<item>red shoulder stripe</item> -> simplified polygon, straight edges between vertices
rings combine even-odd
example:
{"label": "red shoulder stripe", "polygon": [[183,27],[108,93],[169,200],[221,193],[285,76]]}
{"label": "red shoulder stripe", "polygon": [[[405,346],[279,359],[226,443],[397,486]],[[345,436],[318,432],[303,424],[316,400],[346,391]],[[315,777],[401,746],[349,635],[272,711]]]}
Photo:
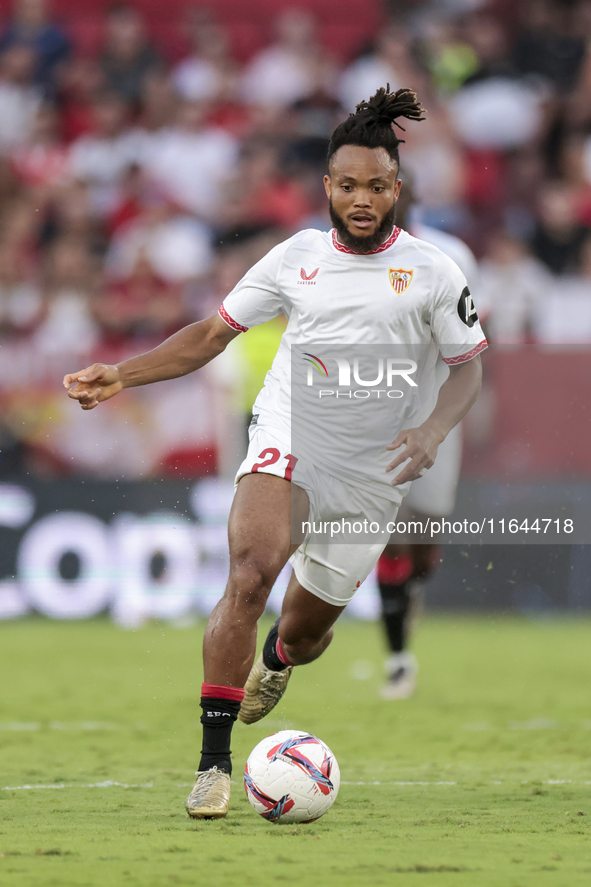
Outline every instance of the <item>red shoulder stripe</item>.
{"label": "red shoulder stripe", "polygon": [[469,351],[459,356],[450,358],[442,358],[447,365],[457,365],[472,359],[488,347],[487,339],[483,339],[479,344]]}
{"label": "red shoulder stripe", "polygon": [[248,331],[248,327],[243,326],[234,320],[228,313],[222,304],[219,309],[218,313],[223,320],[233,329],[239,332],[244,332]]}

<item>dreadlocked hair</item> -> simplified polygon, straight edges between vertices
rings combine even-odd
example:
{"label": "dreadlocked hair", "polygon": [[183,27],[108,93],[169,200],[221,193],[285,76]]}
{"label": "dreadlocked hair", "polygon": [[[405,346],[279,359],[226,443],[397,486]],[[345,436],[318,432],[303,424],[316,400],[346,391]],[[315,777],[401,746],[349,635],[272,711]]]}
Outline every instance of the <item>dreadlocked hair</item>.
{"label": "dreadlocked hair", "polygon": [[328,161],[339,148],[345,145],[352,145],[373,148],[384,147],[392,158],[399,164],[398,146],[403,140],[397,137],[393,124],[405,132],[404,128],[397,120],[403,117],[410,120],[424,120],[425,110],[420,103],[415,92],[407,88],[402,88],[391,94],[389,83],[385,88],[381,87],[369,100],[360,102],[353,113],[334,130],[329,140]]}

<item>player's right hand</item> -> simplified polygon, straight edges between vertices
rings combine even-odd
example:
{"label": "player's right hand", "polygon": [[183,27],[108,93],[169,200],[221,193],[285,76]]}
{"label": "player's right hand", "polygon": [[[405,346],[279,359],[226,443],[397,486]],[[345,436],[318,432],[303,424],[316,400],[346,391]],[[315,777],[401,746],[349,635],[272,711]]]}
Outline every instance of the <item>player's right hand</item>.
{"label": "player's right hand", "polygon": [[94,408],[100,403],[110,398],[119,392],[123,386],[120,376],[118,367],[113,365],[94,364],[76,373],[68,374],[63,378],[63,386],[67,391],[69,397],[78,401],[83,410],[90,410]]}

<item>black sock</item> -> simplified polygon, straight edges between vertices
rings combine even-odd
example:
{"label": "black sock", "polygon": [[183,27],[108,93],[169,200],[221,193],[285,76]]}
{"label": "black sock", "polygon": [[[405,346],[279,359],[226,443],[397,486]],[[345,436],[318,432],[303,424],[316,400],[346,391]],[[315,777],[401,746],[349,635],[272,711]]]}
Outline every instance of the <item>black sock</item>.
{"label": "black sock", "polygon": [[266,667],[274,671],[283,671],[287,666],[278,656],[276,648],[278,637],[278,628],[280,620],[278,618],[273,625],[265,641],[263,648],[263,661]]}
{"label": "black sock", "polygon": [[201,722],[203,726],[203,743],[201,760],[199,766],[199,771],[207,770],[214,766],[231,774],[232,770],[230,742],[233,725],[237,718],[241,703],[237,701],[212,697],[202,696],[200,705],[203,711]]}
{"label": "black sock", "polygon": [[407,619],[409,612],[411,601],[409,581],[398,585],[379,583],[380,594],[382,601],[382,614],[390,648],[393,653],[400,653],[405,649],[408,631]]}

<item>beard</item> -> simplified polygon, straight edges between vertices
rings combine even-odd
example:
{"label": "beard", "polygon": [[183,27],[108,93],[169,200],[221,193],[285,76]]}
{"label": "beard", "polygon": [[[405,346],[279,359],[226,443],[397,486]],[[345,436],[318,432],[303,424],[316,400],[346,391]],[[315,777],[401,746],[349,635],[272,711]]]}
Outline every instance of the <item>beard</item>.
{"label": "beard", "polygon": [[385,215],[373,234],[365,236],[352,234],[348,229],[342,216],[337,213],[330,199],[329,206],[330,218],[337,232],[339,241],[348,248],[357,253],[368,253],[378,248],[390,235],[394,227],[396,211],[396,202]]}

